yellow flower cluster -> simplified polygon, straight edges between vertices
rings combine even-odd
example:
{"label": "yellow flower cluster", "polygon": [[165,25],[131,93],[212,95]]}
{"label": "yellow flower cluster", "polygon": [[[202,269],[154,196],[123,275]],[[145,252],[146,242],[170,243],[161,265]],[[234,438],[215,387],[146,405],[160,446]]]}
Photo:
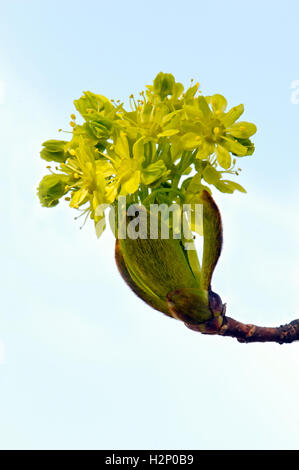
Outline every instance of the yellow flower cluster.
{"label": "yellow flower cluster", "polygon": [[247,122],[237,122],[244,110],[244,105],[235,106],[227,112],[227,100],[220,94],[204,97],[199,90],[199,83],[193,84],[185,91],[183,85],[177,82],[171,74],[165,74],[161,72],[136,101],[132,94],[130,100],[130,110],[126,110],[123,104],[86,91],[82,97],[74,102],[77,110],[85,121],[77,125],[75,114],[71,115],[72,138],[70,141],[54,140],[45,141],[40,157],[50,162],[56,162],[58,173],[51,173],[41,181],[38,192],[42,205],[49,207],[55,206],[63,195],[70,201],[70,207],[83,210],[97,223],[105,214],[96,210],[100,204],[113,204],[121,194],[129,197],[129,202],[145,203],[149,202],[175,202],[194,201],[202,189],[210,189],[208,185],[214,185],[219,191],[231,193],[235,190],[245,191],[239,184],[224,178],[226,174],[239,174],[235,168],[236,158],[253,154],[254,148],[250,138],[256,131],[255,125]]}

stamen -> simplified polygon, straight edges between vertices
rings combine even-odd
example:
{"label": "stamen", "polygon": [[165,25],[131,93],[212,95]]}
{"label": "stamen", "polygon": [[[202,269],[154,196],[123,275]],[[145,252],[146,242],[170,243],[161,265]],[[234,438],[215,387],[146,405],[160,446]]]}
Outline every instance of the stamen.
{"label": "stamen", "polygon": [[[83,223],[80,227],[80,229],[82,229],[86,223],[87,220],[89,215],[89,209],[85,210],[87,211],[87,213]],[[82,216],[84,213],[83,211],[83,213]]]}

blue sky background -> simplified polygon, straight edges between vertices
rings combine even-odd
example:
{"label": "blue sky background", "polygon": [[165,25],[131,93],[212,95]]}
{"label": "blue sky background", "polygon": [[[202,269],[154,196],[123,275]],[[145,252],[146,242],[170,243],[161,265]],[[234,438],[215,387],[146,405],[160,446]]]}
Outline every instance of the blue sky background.
{"label": "blue sky background", "polygon": [[197,1],[61,1],[13,1],[1,2],[0,29],[0,105],[2,229],[1,233],[0,386],[0,449],[45,449],[49,448],[164,449],[280,449],[299,448],[299,344],[284,346],[267,344],[243,345],[229,338],[208,337],[189,331],[180,323],[151,310],[128,290],[119,275],[113,261],[113,237],[108,231],[97,241],[91,222],[81,231],[72,211],[62,204],[51,210],[41,208],[35,194],[38,182],[45,172],[45,163],[39,159],[40,143],[50,138],[60,138],[57,128],[67,129],[73,100],[88,90],[123,100],[149,83],[160,70],[170,72],[187,85],[192,77],[199,81],[204,94],[223,93],[232,105],[245,103],[245,118],[258,126],[255,156],[240,161],[243,171],[238,180],[249,192],[245,195],[214,195],[223,213],[225,245],[223,254],[216,271],[213,288],[228,304],[228,314],[244,321],[268,325],[285,323],[299,316],[298,281],[299,273],[298,236],[299,106],[291,103],[291,83],[299,78],[298,1],[205,2]]}

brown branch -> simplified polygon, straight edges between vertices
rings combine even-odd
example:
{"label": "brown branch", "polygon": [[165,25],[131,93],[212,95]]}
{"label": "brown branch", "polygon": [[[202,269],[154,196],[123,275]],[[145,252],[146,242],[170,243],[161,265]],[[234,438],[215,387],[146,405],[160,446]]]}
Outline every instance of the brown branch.
{"label": "brown branch", "polygon": [[[214,327],[215,322],[211,321],[210,325],[206,322],[206,330],[203,334],[217,334],[223,336],[229,336],[235,338],[240,342],[244,343],[259,342],[275,342],[281,344],[291,343],[299,340],[299,319],[294,320],[288,324],[277,327],[262,327],[249,324],[245,324],[228,317],[224,316],[222,325],[219,327]],[[202,332],[202,325],[185,323],[188,328],[194,331]]]}

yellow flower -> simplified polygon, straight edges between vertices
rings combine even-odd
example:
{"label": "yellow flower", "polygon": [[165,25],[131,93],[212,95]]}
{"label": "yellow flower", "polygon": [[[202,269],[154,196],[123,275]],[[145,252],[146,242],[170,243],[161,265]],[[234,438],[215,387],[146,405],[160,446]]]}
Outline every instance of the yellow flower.
{"label": "yellow flower", "polygon": [[94,149],[85,143],[84,139],[81,137],[77,148],[72,153],[72,158],[68,159],[66,163],[61,166],[62,170],[69,174],[73,181],[70,185],[72,189],[70,206],[77,209],[88,202],[88,206],[85,210],[96,223],[101,217],[96,214],[97,207],[101,204],[108,203],[108,199],[106,194],[107,186],[106,178],[110,177],[113,173],[113,167],[108,161],[101,159]]}
{"label": "yellow flower", "polygon": [[217,94],[209,97],[199,97],[195,102],[192,108],[197,107],[195,110],[188,107],[186,111],[193,120],[194,126],[198,125],[198,133],[197,137],[199,141],[197,157],[201,159],[206,158],[215,152],[219,164],[222,168],[227,169],[231,167],[231,157],[230,153],[240,157],[250,154],[248,149],[250,142],[248,139],[256,132],[256,125],[246,122],[236,122],[245,110],[243,104],[234,107],[226,113],[227,101],[222,95]]}
{"label": "yellow flower", "polygon": [[146,141],[144,137],[139,138],[132,147],[132,152],[130,151],[128,139],[125,134],[121,132],[112,150],[108,150],[108,157],[111,161],[115,172],[114,182],[110,185],[116,188],[120,188],[120,195],[134,194],[138,190],[140,183],[148,185],[159,179],[168,175],[168,172],[164,162],[159,160],[144,167],[145,156],[144,155],[144,145]]}

